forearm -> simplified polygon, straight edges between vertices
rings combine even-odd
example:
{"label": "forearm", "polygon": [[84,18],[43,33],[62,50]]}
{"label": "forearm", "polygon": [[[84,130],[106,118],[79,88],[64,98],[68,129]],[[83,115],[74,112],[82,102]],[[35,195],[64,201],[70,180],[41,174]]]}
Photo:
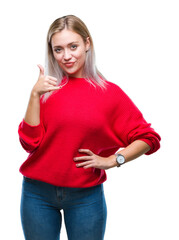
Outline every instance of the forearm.
{"label": "forearm", "polygon": [[[150,146],[148,144],[141,140],[137,140],[133,142],[125,148],[117,152],[118,153],[122,154],[125,158],[126,161],[124,162],[128,162],[137,158],[144,154],[150,150]],[[110,158],[112,159],[114,167],[117,166],[116,157],[115,155],[111,155]]]}
{"label": "forearm", "polygon": [[36,126],[40,124],[40,96],[32,91],[30,97],[28,105],[24,119],[24,121],[28,123],[29,125]]}

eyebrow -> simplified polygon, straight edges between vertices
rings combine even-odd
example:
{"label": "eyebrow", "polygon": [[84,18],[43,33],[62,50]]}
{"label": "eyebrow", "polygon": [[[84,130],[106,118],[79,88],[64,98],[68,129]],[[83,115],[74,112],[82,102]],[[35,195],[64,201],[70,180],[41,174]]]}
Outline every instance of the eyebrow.
{"label": "eyebrow", "polygon": [[[79,42],[77,40],[76,42],[72,42],[66,45],[68,46],[74,44],[78,44]],[[59,48],[63,47],[59,45],[56,45],[52,47],[54,48],[58,48],[59,46]]]}

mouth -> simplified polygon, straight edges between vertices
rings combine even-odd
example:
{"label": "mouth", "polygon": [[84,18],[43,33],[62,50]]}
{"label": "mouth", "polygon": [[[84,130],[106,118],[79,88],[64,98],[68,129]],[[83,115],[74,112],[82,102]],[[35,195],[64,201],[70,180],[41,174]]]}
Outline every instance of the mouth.
{"label": "mouth", "polygon": [[64,65],[68,68],[72,67],[75,63],[76,62],[67,62],[69,63],[64,63]]}

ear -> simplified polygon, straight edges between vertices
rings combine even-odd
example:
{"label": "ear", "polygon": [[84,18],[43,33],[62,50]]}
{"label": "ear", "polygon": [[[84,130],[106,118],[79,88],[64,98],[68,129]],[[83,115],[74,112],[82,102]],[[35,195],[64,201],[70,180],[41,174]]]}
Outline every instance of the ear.
{"label": "ear", "polygon": [[85,44],[86,49],[86,53],[89,49],[90,47],[90,38],[88,37],[87,36]]}

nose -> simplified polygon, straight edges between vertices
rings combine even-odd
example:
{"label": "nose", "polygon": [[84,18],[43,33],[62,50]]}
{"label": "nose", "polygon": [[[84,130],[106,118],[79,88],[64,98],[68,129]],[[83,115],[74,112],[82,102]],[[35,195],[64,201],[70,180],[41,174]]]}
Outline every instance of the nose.
{"label": "nose", "polygon": [[64,59],[65,61],[69,61],[71,58],[71,54],[69,50],[67,48],[64,52]]}

